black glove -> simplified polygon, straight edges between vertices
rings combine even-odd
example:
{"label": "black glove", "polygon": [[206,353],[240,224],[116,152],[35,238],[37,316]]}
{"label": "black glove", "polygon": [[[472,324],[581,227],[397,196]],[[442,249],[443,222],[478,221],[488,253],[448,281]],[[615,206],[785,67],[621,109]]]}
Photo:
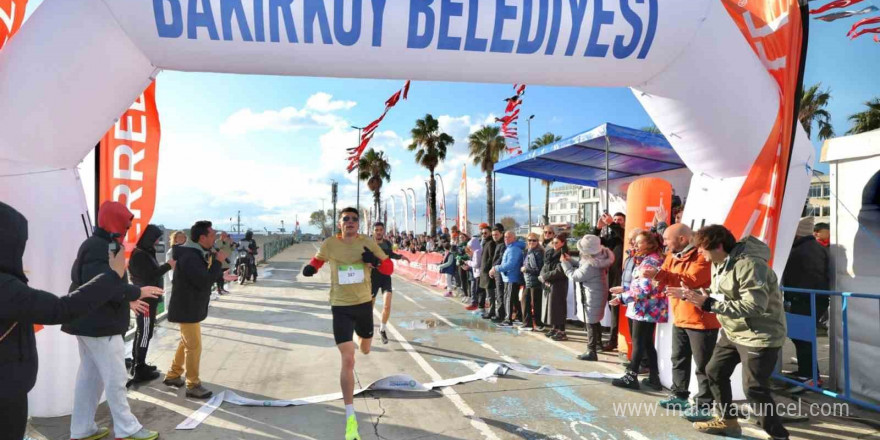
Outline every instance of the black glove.
{"label": "black glove", "polygon": [[314,266],[310,265],[305,265],[302,271],[302,274],[306,277],[310,277],[317,273],[317,269]]}
{"label": "black glove", "polygon": [[381,260],[377,257],[376,257],[374,253],[366,247],[363,247],[364,251],[362,254],[362,262],[370,264],[375,267],[377,267],[381,264]]}

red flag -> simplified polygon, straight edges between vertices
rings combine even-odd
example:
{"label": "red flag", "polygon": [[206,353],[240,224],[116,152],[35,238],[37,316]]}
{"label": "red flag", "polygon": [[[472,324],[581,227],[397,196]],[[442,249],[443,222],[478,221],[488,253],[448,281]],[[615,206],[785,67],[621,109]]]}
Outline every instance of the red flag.
{"label": "red flag", "polygon": [[850,35],[850,39],[854,39],[860,36],[865,34],[870,33],[880,34],[880,27],[877,27],[873,28],[864,28]]}
{"label": "red flag", "polygon": [[516,91],[518,95],[523,95],[526,89],[526,85],[524,84],[516,86],[515,87]]}
{"label": "red flag", "polygon": [[403,91],[403,99],[406,100],[407,100],[411,82],[412,81],[408,80],[407,81],[405,84]]}
{"label": "red flag", "polygon": [[853,25],[850,31],[846,34],[849,36],[855,32],[857,28],[865,25],[872,24],[880,23],[880,17],[870,17],[872,18],[867,18],[860,20]]}
{"label": "red flag", "polygon": [[396,105],[398,102],[401,96],[402,91],[398,91],[390,97],[386,102],[386,110]]}
{"label": "red flag", "polygon": [[836,0],[816,9],[810,10],[810,14],[817,14],[826,12],[831,9],[846,7],[855,4],[859,3],[864,0]]}

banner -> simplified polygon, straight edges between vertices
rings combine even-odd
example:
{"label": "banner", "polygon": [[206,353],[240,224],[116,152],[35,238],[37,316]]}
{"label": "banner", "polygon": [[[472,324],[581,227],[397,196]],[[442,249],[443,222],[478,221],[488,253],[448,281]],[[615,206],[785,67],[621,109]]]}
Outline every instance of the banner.
{"label": "banner", "polygon": [[111,200],[125,204],[134,216],[131,229],[125,238],[126,251],[131,252],[145,227],[149,224],[153,214],[156,200],[156,190],[161,130],[155,98],[155,90],[156,84],[154,80],[147,88],[103,137],[100,144],[99,204]]}
{"label": "banner", "polygon": [[804,30],[800,7],[797,0],[789,0],[778,2],[751,2],[745,3],[732,0],[724,0],[724,5],[746,39],[778,86],[781,99],[776,120],[763,148],[760,152],[738,194],[724,224],[738,239],[752,235],[764,241],[771,249],[775,248],[783,197],[789,170],[802,76],[802,63],[805,51]]}
{"label": "banner", "polygon": [[467,217],[467,181],[466,170],[467,166],[463,164],[463,170],[460,184],[458,200],[458,224],[459,230],[467,234],[471,233],[468,228]]}
{"label": "banner", "polygon": [[16,32],[20,27],[23,21],[27,3],[27,0],[0,0],[0,50],[5,44]]}

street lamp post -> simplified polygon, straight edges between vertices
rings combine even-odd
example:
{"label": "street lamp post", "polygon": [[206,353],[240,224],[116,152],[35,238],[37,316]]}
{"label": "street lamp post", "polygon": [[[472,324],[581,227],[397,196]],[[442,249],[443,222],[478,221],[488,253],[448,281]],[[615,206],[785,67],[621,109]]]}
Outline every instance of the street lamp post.
{"label": "street lamp post", "polygon": [[[532,212],[531,189],[531,179],[529,176],[528,181],[528,232],[531,232],[532,224]],[[528,141],[527,150],[531,148],[531,122],[535,115],[533,114],[527,119],[528,125]]]}
{"label": "street lamp post", "polygon": [[[356,175],[357,187],[357,194],[356,203],[358,212],[360,212],[359,199],[360,201],[360,186],[359,165],[356,169],[358,170]],[[362,130],[366,127],[358,127],[352,125],[351,128],[358,130],[358,139],[356,147],[360,146],[362,134]]]}

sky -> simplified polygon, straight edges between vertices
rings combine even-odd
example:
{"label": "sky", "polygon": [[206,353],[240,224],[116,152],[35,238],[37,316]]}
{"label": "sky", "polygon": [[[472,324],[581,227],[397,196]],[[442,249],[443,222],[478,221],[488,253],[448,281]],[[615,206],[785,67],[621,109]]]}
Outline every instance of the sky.
{"label": "sky", "polygon": [[[354,175],[345,173],[345,149],[356,145],[358,134],[351,126],[364,126],[381,115],[386,99],[403,85],[403,81],[191,73],[165,71],[157,78],[157,100],[162,130],[156,207],[152,222],[170,227],[187,227],[200,218],[212,220],[217,228],[229,229],[240,210],[243,228],[278,230],[283,219],[288,231],[297,219],[305,232],[317,231],[307,224],[310,212],[330,208],[330,180],[340,181],[339,207],[355,204],[357,192]],[[412,188],[417,195],[418,230],[424,230],[425,180],[428,172],[414,163],[414,153],[406,150],[415,121],[430,112],[456,141],[437,170],[445,185],[448,217],[455,217],[462,167],[467,164],[469,221],[485,220],[485,175],[467,158],[467,135],[503,114],[504,98],[512,95],[510,84],[413,82],[408,99],[390,110],[370,146],[387,154],[392,166],[391,181],[384,184],[382,196],[395,195],[399,223],[403,223],[402,188]],[[865,101],[880,96],[880,45],[866,36],[851,42],[845,34],[855,19],[843,19],[833,23],[811,20],[804,85],[819,83],[831,90],[832,100],[828,107],[836,133],[842,136],[849,127],[848,116],[863,109]],[[536,115],[530,126],[533,139],[548,131],[566,138],[607,122],[638,128],[653,124],[629,89],[528,86],[521,115]],[[498,175],[496,219],[509,215],[526,224],[528,216],[528,182],[523,178]],[[536,222],[543,211],[544,189],[538,182],[532,183],[532,217]],[[84,181],[91,182],[93,173],[90,156],[80,165]],[[372,194],[361,184],[361,206],[371,204]],[[520,122],[521,144],[527,145],[527,124]],[[43,0],[29,0],[26,18]],[[822,142],[813,139],[818,158]],[[816,169],[827,172],[827,165],[816,163]]]}

